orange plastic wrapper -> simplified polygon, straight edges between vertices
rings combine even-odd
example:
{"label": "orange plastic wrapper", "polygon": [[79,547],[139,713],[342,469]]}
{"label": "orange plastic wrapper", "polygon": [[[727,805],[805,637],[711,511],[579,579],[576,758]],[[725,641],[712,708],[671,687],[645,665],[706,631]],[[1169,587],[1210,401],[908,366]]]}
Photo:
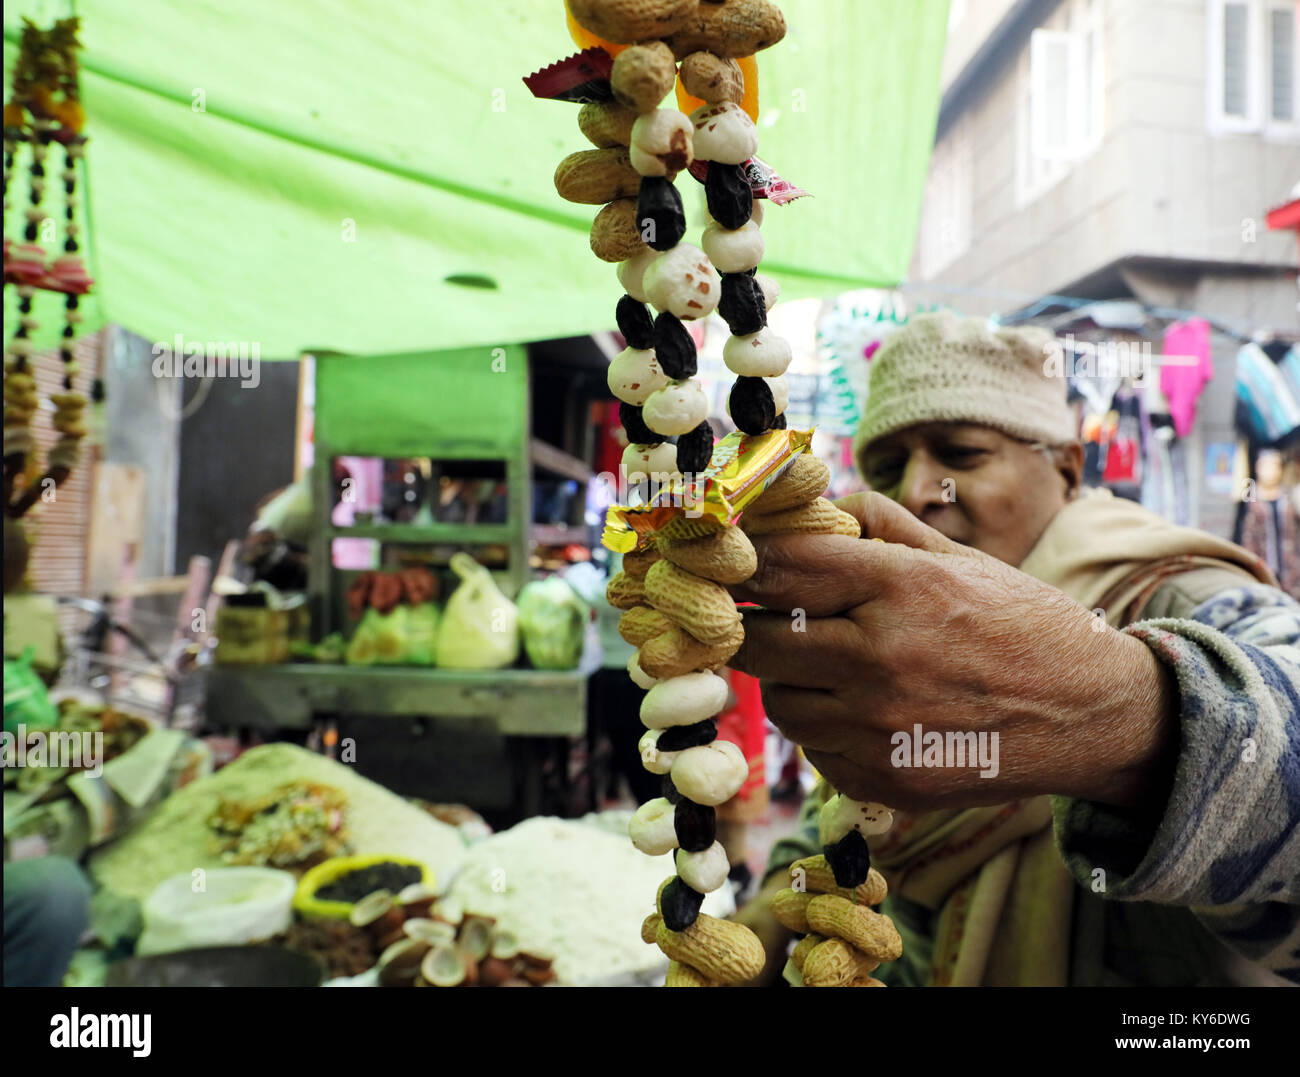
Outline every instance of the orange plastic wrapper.
{"label": "orange plastic wrapper", "polygon": [[623,554],[647,545],[655,534],[679,539],[702,536],[732,524],[743,509],[768,487],[791,465],[797,456],[810,448],[813,431],[773,430],[757,436],[746,435],[736,430],[716,443],[709,466],[691,481],[662,486],[645,506],[612,505],[608,510],[601,544]]}

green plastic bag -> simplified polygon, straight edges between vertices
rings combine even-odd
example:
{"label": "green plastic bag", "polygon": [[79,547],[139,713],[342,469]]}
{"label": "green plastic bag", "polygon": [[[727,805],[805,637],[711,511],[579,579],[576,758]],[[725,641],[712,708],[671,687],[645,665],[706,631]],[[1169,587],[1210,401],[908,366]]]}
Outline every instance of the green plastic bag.
{"label": "green plastic bag", "polygon": [[577,668],[581,659],[590,609],[562,577],[552,576],[544,580],[530,582],[520,593],[518,604],[524,646],[530,662],[537,669],[567,670]]}
{"label": "green plastic bag", "polygon": [[51,703],[44,683],[32,668],[34,647],[28,646],[18,658],[4,660],[4,704],[3,731],[17,736],[20,723],[27,729],[52,727],[58,723],[58,709]]}

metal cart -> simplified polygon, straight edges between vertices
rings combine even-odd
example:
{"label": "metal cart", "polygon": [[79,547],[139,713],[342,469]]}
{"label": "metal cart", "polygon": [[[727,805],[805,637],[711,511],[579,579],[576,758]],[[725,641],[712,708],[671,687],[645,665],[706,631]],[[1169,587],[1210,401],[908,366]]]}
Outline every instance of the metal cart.
{"label": "metal cart", "polygon": [[[528,354],[518,346],[387,357],[318,356],[316,362],[313,505],[309,593],[314,637],[349,628],[344,594],[355,573],[335,566],[335,540],[366,539],[378,544],[381,566],[417,560],[438,569],[459,549],[488,565],[505,594],[513,598],[527,580],[532,540]],[[514,669],[486,672],[310,664],[211,668],[207,676],[208,724],[229,729],[304,731],[326,722],[339,743],[354,742],[358,769],[400,793],[440,801],[463,801],[496,818],[516,818],[562,808],[553,794],[564,784],[570,738],[583,736],[585,725],[587,668],[559,673]],[[459,470],[503,476],[506,502],[503,522],[333,522],[337,499],[333,462],[341,457],[430,460],[429,485]],[[568,457],[569,470],[586,466]]]}

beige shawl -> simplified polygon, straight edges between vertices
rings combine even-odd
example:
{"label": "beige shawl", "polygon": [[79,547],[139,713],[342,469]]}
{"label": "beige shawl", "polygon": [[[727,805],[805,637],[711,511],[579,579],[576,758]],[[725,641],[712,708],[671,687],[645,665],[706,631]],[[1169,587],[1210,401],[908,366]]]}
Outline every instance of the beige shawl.
{"label": "beige shawl", "polygon": [[[1063,985],[1068,982],[1070,934],[1074,884],[1057,854],[1052,834],[1050,800],[1044,796],[1003,805],[914,815],[898,813],[894,829],[872,841],[873,864],[887,876],[891,891],[938,914],[929,981],[934,986]],[[1097,490],[1074,499],[1055,516],[1020,569],[1060,589],[1087,608],[1104,610],[1108,623],[1118,628],[1138,620],[1154,592],[1173,575],[1207,567],[1240,572],[1244,581],[1275,582],[1260,559],[1227,541],[1196,530],[1172,525],[1134,503]]]}

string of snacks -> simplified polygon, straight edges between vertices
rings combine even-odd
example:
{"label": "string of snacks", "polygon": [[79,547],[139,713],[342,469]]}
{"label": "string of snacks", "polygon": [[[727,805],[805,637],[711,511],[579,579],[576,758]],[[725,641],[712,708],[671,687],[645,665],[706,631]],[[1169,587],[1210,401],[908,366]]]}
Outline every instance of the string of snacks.
{"label": "string of snacks", "polygon": [[[84,114],[80,102],[77,56],[79,19],[59,20],[47,31],[24,19],[11,96],[4,109],[4,165],[5,223],[7,232],[10,188],[19,146],[30,146],[29,193],[21,244],[4,239],[4,282],[15,287],[19,312],[18,323],[6,349],[4,384],[4,445],[5,511],[9,518],[21,517],[52,481],[56,487],[64,482],[79,459],[80,442],[87,432],[84,422],[86,398],[72,388],[77,369],[72,348],[77,324],[81,322],[80,297],[88,292],[92,283],[80,256],[76,163],[84,156]],[[35,379],[31,369],[32,335],[39,325],[33,313],[33,297],[41,290],[63,292],[65,299],[60,354],[63,365],[62,390],[51,394],[54,427],[60,436],[49,453],[44,474],[19,488],[35,446],[29,426],[39,403]],[[62,182],[64,227],[63,253],[50,262],[39,239],[48,219],[43,207],[46,183],[46,162],[50,145],[57,142],[63,146]],[[102,398],[102,385],[96,382],[95,397]]]}
{"label": "string of snacks", "polygon": [[[723,359],[737,376],[727,408],[740,431],[757,445],[769,431],[784,430],[790,345],[767,328],[766,313],[777,297],[777,287],[756,274],[764,252],[755,189],[794,191],[755,159],[758,131],[740,101],[748,101],[742,60],[783,39],[786,23],[772,0],[569,0],[569,19],[592,48],[525,79],[536,95],[584,102],[578,125],[596,148],[566,157],[555,174],[556,190],[569,201],[603,205],[592,226],[591,247],[599,259],[616,263],[624,292],[615,313],[628,347],[610,364],[609,379],[630,444],[622,459],[630,484],[638,476],[697,477],[720,466],[707,420],[708,404],[694,379],[698,357],[686,323],[718,310],[731,331]],[[741,528],[735,528],[725,492],[711,525],[641,530],[641,549],[626,548],[622,572],[611,580],[606,598],[624,612],[619,632],[638,649],[628,672],[643,690],[641,754],[646,769],[664,776],[663,795],[641,806],[628,828],[634,846],[652,856],[675,851],[676,874],[663,883],[641,934],[670,958],[667,986],[735,985],[753,980],[765,964],[762,944],[748,927],[701,914],[704,895],[727,884],[729,861],[716,836],[716,807],[740,791],[750,767],[737,746],[717,738],[716,716],[725,706],[729,685],[718,673],[743,642],[743,623],[725,585],[746,580],[758,566],[747,532],[804,531],[860,534],[856,520],[819,498],[829,476],[817,460],[801,455],[747,509]],[[871,868],[860,822],[828,844],[823,870],[845,887],[865,885]],[[697,247],[683,242],[687,221],[673,179],[687,167],[704,183],[710,219]],[[688,115],[661,105],[679,77],[686,94],[703,102]],[[724,455],[750,452],[736,435]],[[889,939],[857,953],[893,952]]]}

